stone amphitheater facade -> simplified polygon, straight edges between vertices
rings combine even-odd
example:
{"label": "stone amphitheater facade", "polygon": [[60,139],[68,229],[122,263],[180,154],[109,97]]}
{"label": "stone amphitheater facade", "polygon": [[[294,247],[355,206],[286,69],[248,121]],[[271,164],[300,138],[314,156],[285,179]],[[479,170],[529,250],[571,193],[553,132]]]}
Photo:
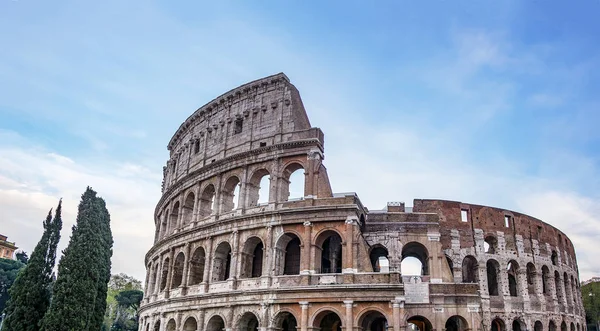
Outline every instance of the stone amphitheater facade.
{"label": "stone amphitheater facade", "polygon": [[[453,201],[431,200],[414,200],[412,210],[401,203],[389,203],[384,210],[367,210],[355,193],[333,194],[324,164],[324,135],[320,129],[311,126],[298,91],[284,74],[277,74],[248,83],[225,93],[194,112],[179,128],[169,143],[170,158],[164,168],[163,194],[155,209],[155,241],[144,259],[147,269],[145,295],[139,311],[141,331],[201,331],[311,331],[370,330],[375,331],[488,330],[583,331],[585,326],[575,252],[572,242],[558,229],[535,218],[508,210]],[[304,191],[298,199],[290,199],[290,176],[297,171],[304,175]],[[404,258],[417,258],[422,266],[420,275],[408,276],[401,273]]]}

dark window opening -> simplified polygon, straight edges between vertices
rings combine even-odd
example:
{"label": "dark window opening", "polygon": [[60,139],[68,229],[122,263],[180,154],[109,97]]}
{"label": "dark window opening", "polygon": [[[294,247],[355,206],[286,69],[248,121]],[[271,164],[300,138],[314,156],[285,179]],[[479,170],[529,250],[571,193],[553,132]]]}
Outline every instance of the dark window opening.
{"label": "dark window opening", "polygon": [[242,132],[243,122],[243,120],[242,119],[238,119],[235,121],[234,134],[238,134]]}
{"label": "dark window opening", "polygon": [[263,246],[262,242],[258,244],[254,250],[253,255],[252,269],[251,273],[251,277],[259,277],[262,275],[263,257]]}
{"label": "dark window opening", "polygon": [[287,244],[285,254],[285,259],[283,275],[296,275],[300,273],[300,258],[301,254],[300,241],[296,236]]}
{"label": "dark window opening", "polygon": [[497,296],[499,295],[498,286],[498,272],[499,267],[498,262],[497,262],[493,260],[489,260],[486,264],[487,273],[488,289],[488,294],[492,296]]}
{"label": "dark window opening", "polygon": [[194,144],[194,153],[197,154],[199,153],[200,149],[200,141],[198,140],[196,140]]}
{"label": "dark window opening", "polygon": [[266,145],[266,142],[260,142],[260,147],[266,147],[267,143]]}

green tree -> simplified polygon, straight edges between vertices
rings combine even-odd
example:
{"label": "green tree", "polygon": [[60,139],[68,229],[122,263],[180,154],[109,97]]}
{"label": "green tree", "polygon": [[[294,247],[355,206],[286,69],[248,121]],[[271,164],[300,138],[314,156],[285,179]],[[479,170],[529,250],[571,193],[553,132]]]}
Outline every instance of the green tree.
{"label": "green tree", "polygon": [[28,254],[24,251],[20,251],[15,254],[17,260],[24,264],[27,264],[29,259]]}
{"label": "green tree", "polygon": [[135,331],[139,329],[137,312],[144,293],[140,290],[125,290],[120,292],[119,292],[115,298],[117,302],[117,308],[116,317],[111,327],[110,331]]}
{"label": "green tree", "polygon": [[0,258],[0,314],[3,311],[10,296],[9,293],[9,289],[12,285],[17,277],[18,272],[22,269],[25,265],[19,261],[15,260],[7,259]]}
{"label": "green tree", "polygon": [[37,331],[44,316],[50,304],[51,294],[52,272],[55,261],[56,247],[60,238],[60,231],[62,227],[61,212],[61,201],[60,201],[55,214],[54,219],[52,219],[52,211],[49,212],[46,219],[43,224],[44,231],[40,240],[34,249],[32,255],[27,264],[18,275],[9,291],[10,297],[6,309],[6,318],[3,324],[2,331]]}
{"label": "green tree", "polygon": [[589,326],[592,326],[596,328],[596,331],[600,331],[600,281],[591,282],[581,287],[583,303],[586,315],[586,323],[588,324],[588,330],[592,329]]}
{"label": "green tree", "polygon": [[119,307],[116,297],[121,291],[136,290],[142,290],[142,286],[141,282],[133,277],[123,273],[119,273],[111,276],[108,286],[107,299],[106,297],[107,306],[104,318],[104,327],[107,331],[113,326],[116,319]]}
{"label": "green tree", "polygon": [[89,186],[82,196],[78,209],[77,221],[72,230],[72,234],[68,246],[64,251],[58,267],[58,276],[54,284],[54,293],[50,307],[44,318],[42,325],[42,330],[51,331],[77,331],[100,330],[106,305],[106,296],[107,286],[110,276],[110,260],[112,256],[112,236],[110,228],[110,217],[103,199],[98,196]]}

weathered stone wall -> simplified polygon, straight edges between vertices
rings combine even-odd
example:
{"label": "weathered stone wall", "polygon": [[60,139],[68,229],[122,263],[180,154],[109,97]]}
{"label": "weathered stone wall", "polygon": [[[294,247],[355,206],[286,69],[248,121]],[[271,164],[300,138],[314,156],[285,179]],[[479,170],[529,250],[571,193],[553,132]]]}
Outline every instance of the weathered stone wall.
{"label": "weathered stone wall", "polygon": [[[415,200],[412,212],[407,214],[403,203],[390,203],[384,211],[367,211],[355,193],[333,194],[323,162],[323,134],[320,129],[311,127],[298,91],[282,73],[243,85],[217,98],[199,109],[183,123],[169,143],[170,158],[164,170],[163,194],[155,210],[155,242],[146,255],[147,270],[145,296],[140,309],[140,330],[192,330],[213,331],[232,330],[335,331],[344,330],[405,331],[411,325],[423,331],[440,330],[464,330],[543,329],[564,326],[579,331],[584,323],[578,288],[576,259],[572,245],[566,236],[551,226],[528,216],[495,208],[438,200]],[[295,171],[304,172],[303,197],[289,200],[290,175]],[[409,257],[417,258],[422,264],[421,276],[403,276],[402,261]],[[260,187],[268,182],[268,197],[259,197]],[[493,246],[486,251],[486,238]]]}

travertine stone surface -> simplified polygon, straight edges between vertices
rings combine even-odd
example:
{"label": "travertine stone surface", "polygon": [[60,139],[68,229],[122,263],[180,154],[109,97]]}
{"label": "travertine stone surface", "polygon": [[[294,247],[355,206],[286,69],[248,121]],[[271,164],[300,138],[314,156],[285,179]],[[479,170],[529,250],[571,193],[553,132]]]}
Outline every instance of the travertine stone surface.
{"label": "travertine stone surface", "polygon": [[[575,252],[569,239],[557,229],[537,219],[512,211],[451,201],[415,199],[410,213],[401,202],[391,202],[385,210],[369,211],[355,193],[333,194],[324,163],[324,136],[322,130],[311,126],[298,91],[284,74],[277,74],[245,84],[216,98],[193,113],[179,128],[169,143],[170,158],[164,168],[163,194],[155,210],[155,241],[146,256],[147,271],[145,296],[140,309],[140,331],[298,330],[422,330],[544,330],[579,331],[585,329]],[[403,275],[401,261],[408,257],[418,258],[422,265],[421,276]],[[302,197],[290,199],[290,177],[296,170],[304,174]]]}

